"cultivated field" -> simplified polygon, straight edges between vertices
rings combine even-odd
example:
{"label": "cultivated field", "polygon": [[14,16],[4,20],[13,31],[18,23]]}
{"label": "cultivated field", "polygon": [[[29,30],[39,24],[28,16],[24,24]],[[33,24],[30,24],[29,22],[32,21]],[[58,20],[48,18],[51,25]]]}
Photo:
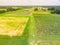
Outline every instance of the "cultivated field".
{"label": "cultivated field", "polygon": [[15,36],[20,35],[18,36],[22,35],[23,32],[26,26],[28,19],[27,17],[0,17],[0,35],[4,35]]}
{"label": "cultivated field", "polygon": [[46,14],[42,15],[44,14],[36,15],[38,14],[33,14],[34,20],[35,18],[35,23],[36,27],[38,40],[37,41],[37,45],[60,45],[60,21],[59,18],[60,20],[60,15],[55,14],[57,15],[51,14]]}
{"label": "cultivated field", "polygon": [[26,10],[24,6],[22,9],[16,10],[12,10],[11,12],[11,10],[4,13],[1,13],[0,16],[0,45],[60,45],[60,14],[51,14],[51,10],[50,12],[47,7],[47,12],[44,7],[44,11],[42,8],[42,10],[38,9],[37,11],[37,8],[34,12],[33,8],[34,10],[34,7],[27,9],[26,7]]}

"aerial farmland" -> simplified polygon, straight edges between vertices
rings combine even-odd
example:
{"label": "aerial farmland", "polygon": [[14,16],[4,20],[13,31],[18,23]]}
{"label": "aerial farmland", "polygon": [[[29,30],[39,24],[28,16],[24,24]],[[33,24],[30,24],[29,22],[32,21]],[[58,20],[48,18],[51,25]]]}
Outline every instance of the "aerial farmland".
{"label": "aerial farmland", "polygon": [[49,6],[51,7],[45,6],[38,6],[40,7],[36,6],[29,6],[31,7],[25,6],[4,6],[2,7],[1,5],[0,10],[0,45],[60,45],[60,7],[55,7]]}

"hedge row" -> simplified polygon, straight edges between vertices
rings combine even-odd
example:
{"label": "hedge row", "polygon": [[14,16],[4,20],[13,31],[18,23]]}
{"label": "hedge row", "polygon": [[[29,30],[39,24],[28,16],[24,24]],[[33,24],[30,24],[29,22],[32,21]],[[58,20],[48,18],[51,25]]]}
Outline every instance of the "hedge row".
{"label": "hedge row", "polygon": [[14,11],[19,10],[19,8],[15,8],[9,7],[10,8],[0,9],[0,14],[3,13],[10,11]]}

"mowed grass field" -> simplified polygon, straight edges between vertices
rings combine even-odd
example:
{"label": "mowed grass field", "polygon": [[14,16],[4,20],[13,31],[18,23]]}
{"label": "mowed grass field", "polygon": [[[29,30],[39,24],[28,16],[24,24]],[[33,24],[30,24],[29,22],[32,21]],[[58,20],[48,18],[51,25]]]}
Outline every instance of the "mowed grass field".
{"label": "mowed grass field", "polygon": [[35,20],[35,25],[37,32],[37,37],[38,41],[37,39],[37,45],[60,45],[60,15],[56,14],[33,14],[34,22]]}

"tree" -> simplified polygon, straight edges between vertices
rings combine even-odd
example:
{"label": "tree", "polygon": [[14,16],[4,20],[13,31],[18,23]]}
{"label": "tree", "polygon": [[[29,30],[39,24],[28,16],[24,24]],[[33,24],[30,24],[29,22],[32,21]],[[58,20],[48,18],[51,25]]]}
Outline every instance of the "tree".
{"label": "tree", "polygon": [[56,9],[53,7],[50,8],[48,8],[48,10],[52,10],[51,11]]}
{"label": "tree", "polygon": [[35,8],[34,11],[38,11],[38,8]]}
{"label": "tree", "polygon": [[55,12],[56,14],[60,14],[60,10],[56,10]]}

